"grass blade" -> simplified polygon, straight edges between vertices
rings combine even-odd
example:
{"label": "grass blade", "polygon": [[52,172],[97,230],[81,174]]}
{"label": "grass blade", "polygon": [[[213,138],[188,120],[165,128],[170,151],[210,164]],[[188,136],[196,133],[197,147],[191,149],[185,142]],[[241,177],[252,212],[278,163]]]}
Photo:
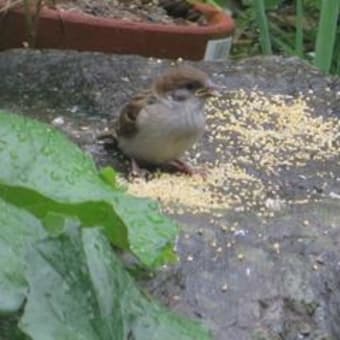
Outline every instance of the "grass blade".
{"label": "grass blade", "polygon": [[325,72],[329,72],[331,67],[337,27],[337,19],[339,11],[339,0],[323,0],[322,4],[319,25],[316,43],[316,51],[314,63],[319,69]]}
{"label": "grass blade", "polygon": [[265,12],[265,7],[264,0],[254,0],[253,3],[254,9],[256,13],[257,21],[260,31],[260,41],[262,52],[265,54],[272,54],[272,49],[269,31],[268,24],[268,19]]}
{"label": "grass blade", "polygon": [[303,5],[303,0],[297,0],[296,3],[296,30],[295,45],[295,49],[296,55],[302,58],[303,56],[303,20],[304,16]]}
{"label": "grass blade", "polygon": [[286,55],[296,55],[295,47],[291,45],[291,40],[288,35],[287,37],[287,32],[286,32],[276,25],[275,23],[271,22],[270,25],[270,29],[272,33],[273,33],[271,38],[272,40],[272,45],[280,50]]}
{"label": "grass blade", "polygon": [[273,45],[278,47],[279,48],[287,55],[295,55],[295,51],[294,48],[291,47],[281,39],[279,37],[273,36]]}
{"label": "grass blade", "polygon": [[336,40],[335,46],[334,59],[332,60],[335,60],[334,71],[335,74],[340,75],[340,27],[339,27]]}

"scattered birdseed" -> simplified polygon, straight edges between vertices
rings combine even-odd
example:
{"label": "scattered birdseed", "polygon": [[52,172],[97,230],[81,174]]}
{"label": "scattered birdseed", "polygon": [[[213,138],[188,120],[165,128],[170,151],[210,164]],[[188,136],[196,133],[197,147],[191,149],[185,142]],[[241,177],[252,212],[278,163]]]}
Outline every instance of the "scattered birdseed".
{"label": "scattered birdseed", "polygon": [[221,228],[223,232],[227,232],[228,231],[228,227],[224,225],[222,225]]}
{"label": "scattered birdseed", "polygon": [[217,246],[217,245],[216,241],[212,241],[214,242],[211,242],[211,247],[216,248]]}
{"label": "scattered birdseed", "polygon": [[221,287],[222,292],[226,292],[228,290],[228,286],[226,283],[222,285],[224,286]]}
{"label": "scattered birdseed", "polygon": [[[286,95],[270,95],[257,91],[246,91],[241,89],[212,100],[207,104],[207,138],[203,138],[188,154],[188,160],[194,165],[207,168],[207,180],[198,175],[190,176],[174,174],[161,173],[150,180],[136,179],[128,184],[128,190],[131,194],[142,197],[149,197],[159,201],[165,211],[171,214],[209,214],[214,222],[226,210],[231,209],[242,212],[256,211],[260,218],[270,218],[287,204],[293,203],[291,200],[283,201],[280,197],[280,186],[269,181],[272,176],[279,176],[283,169],[302,167],[312,160],[325,161],[339,156],[340,142],[340,122],[337,118],[317,116],[308,105],[308,99],[301,95],[296,98]],[[308,197],[294,203],[303,204],[309,201]],[[330,176],[326,171],[325,176]]]}
{"label": "scattered birdseed", "polygon": [[244,254],[240,253],[237,255],[238,260],[242,261],[243,259],[244,261],[244,256],[245,258]]}
{"label": "scattered birdseed", "polygon": [[274,242],[273,247],[277,254],[280,254],[280,244],[279,243],[275,243]]}
{"label": "scattered birdseed", "polygon": [[63,125],[64,125],[65,121],[63,117],[61,116],[59,116],[55,118],[51,121],[51,124],[57,127],[59,127]]}
{"label": "scattered birdseed", "polygon": [[336,199],[340,199],[340,194],[334,192],[330,192],[329,195],[330,198]]}
{"label": "scattered birdseed", "polygon": [[275,199],[271,198],[267,198],[264,203],[267,209],[274,211],[278,211],[282,210],[285,205],[285,204],[284,200],[277,198]]}
{"label": "scattered birdseed", "polygon": [[237,229],[234,233],[234,236],[245,236],[246,235],[246,231],[242,229],[238,230]]}

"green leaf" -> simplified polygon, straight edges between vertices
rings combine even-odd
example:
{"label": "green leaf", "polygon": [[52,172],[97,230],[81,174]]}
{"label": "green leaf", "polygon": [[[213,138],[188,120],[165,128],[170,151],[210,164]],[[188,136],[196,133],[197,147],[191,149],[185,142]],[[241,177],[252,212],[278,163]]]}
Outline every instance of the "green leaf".
{"label": "green leaf", "polygon": [[30,288],[27,302],[20,328],[26,333],[36,340],[71,340],[134,339],[138,340],[209,339],[209,333],[196,323],[179,317],[155,303],[150,302],[136,287],[131,277],[125,271],[113,252],[103,233],[98,228],[88,229],[81,229],[72,227],[60,236],[37,242],[28,255],[27,277]]}
{"label": "green leaf", "polygon": [[296,28],[295,45],[296,55],[300,57],[301,58],[303,58],[303,43],[304,39],[303,34],[303,21],[304,17],[303,0],[296,0]]}
{"label": "green leaf", "polygon": [[277,8],[280,4],[281,0],[266,0],[264,1],[265,5],[265,8],[268,9],[273,9]]}
{"label": "green leaf", "polygon": [[117,183],[117,175],[115,171],[110,167],[105,167],[101,169],[100,170],[99,175],[106,183],[114,187],[115,188],[117,188],[118,184]]}
{"label": "green leaf", "polygon": [[[278,7],[282,1],[283,0],[260,0],[263,1],[263,2],[265,9],[274,9]],[[242,5],[245,6],[252,6],[254,2],[254,0],[242,0]]]}
{"label": "green leaf", "polygon": [[[48,221],[45,215],[53,213],[77,217],[84,226],[103,226],[110,240],[117,246],[125,249],[129,247],[144,264],[150,267],[176,259],[172,250],[177,232],[177,225],[161,214],[158,205],[151,201],[132,197],[123,193],[119,187],[115,191],[112,185],[105,182],[98,172],[92,159],[71,142],[61,133],[44,124],[30,119],[0,111],[0,196],[9,202],[26,209],[42,220]],[[113,175],[106,172],[104,176],[106,180]]]}
{"label": "green leaf", "polygon": [[340,6],[340,0],[335,0],[333,1],[322,1],[322,5],[321,9],[320,18],[317,37],[315,49],[315,58],[314,63],[316,67],[325,72],[329,72],[330,70],[332,61],[336,35],[338,18]]}
{"label": "green leaf", "polygon": [[30,214],[7,203],[0,199],[0,314],[4,314],[16,312],[22,304],[26,294],[27,284],[23,274],[25,254],[27,246],[46,235],[44,229],[39,220]]}
{"label": "green leaf", "polygon": [[272,53],[272,49],[270,37],[268,20],[265,9],[265,5],[264,0],[254,0],[253,2],[253,6],[256,13],[257,22],[260,32],[260,41],[261,47],[263,54],[266,54],[271,55]]}

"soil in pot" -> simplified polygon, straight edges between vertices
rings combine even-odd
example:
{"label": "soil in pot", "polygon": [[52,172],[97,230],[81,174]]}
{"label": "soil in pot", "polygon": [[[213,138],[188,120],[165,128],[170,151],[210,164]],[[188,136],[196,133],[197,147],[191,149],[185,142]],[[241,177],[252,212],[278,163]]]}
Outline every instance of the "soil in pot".
{"label": "soil in pot", "polygon": [[106,17],[135,22],[143,22],[169,24],[186,25],[195,25],[202,26],[207,24],[207,20],[200,12],[193,8],[193,5],[187,1],[183,0],[97,0],[60,0],[53,6],[60,10],[79,12],[95,16]]}

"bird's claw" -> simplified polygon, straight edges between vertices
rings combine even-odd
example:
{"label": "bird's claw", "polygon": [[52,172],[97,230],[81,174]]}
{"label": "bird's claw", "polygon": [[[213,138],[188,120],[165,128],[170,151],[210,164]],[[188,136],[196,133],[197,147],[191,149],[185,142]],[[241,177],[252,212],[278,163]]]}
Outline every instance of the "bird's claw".
{"label": "bird's claw", "polygon": [[188,164],[183,161],[179,160],[176,160],[169,163],[176,168],[179,171],[190,176],[192,176],[196,174],[200,175],[204,180],[207,179],[207,173],[205,169],[197,169],[192,167]]}

